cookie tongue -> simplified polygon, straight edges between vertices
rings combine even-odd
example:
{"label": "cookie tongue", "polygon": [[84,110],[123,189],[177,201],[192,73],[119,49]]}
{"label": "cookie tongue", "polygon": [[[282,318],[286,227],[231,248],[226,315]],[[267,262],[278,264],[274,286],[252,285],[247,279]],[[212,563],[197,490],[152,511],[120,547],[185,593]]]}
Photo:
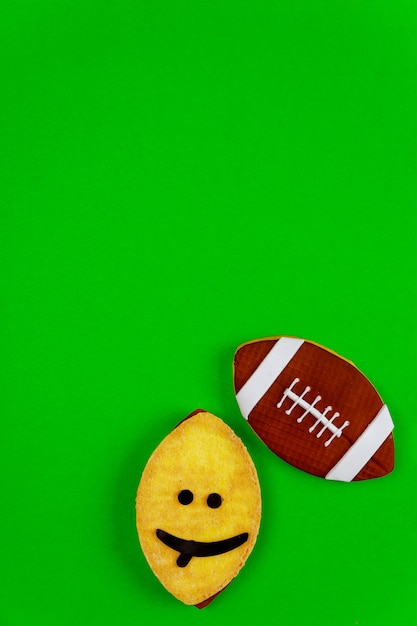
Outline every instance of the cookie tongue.
{"label": "cookie tongue", "polygon": [[182,567],[186,567],[190,561],[193,555],[189,554],[180,553],[180,554],[178,557],[176,562],[177,566]]}

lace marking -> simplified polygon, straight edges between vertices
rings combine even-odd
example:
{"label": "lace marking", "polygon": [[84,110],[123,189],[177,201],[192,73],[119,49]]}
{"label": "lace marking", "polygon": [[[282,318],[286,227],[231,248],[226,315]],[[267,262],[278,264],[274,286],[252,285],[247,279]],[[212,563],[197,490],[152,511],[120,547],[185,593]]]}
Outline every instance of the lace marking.
{"label": "lace marking", "polygon": [[329,404],[323,411],[319,411],[316,406],[322,399],[320,395],[317,395],[312,402],[308,402],[305,397],[311,390],[311,386],[306,386],[301,394],[297,394],[293,390],[295,386],[301,379],[295,378],[289,387],[285,390],[281,399],[276,408],[281,408],[287,397],[294,403],[285,411],[286,415],[291,415],[294,408],[298,406],[305,410],[303,414],[297,418],[297,423],[302,423],[305,417],[310,414],[316,418],[316,422],[309,428],[309,434],[313,432],[320,423],[323,426],[316,435],[316,438],[320,438],[327,429],[332,433],[329,439],[325,441],[324,446],[328,447],[334,439],[342,437],[342,431],[350,424],[347,420],[339,427],[333,423],[341,414],[336,410],[330,418],[326,416],[334,409]]}

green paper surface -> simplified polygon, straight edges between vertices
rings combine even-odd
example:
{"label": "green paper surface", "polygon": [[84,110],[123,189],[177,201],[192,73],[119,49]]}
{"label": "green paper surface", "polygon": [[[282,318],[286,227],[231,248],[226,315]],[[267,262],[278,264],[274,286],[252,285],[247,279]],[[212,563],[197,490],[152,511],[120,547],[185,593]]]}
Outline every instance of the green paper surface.
{"label": "green paper surface", "polygon": [[[186,2],[53,2],[5,2],[0,9],[0,323],[0,477],[1,499],[0,566],[1,626],[93,626],[97,625],[275,623],[287,626],[411,626],[417,622],[415,592],[417,547],[415,377],[416,334],[417,190],[417,7],[414,1]],[[263,495],[263,516],[258,543],[244,568],[223,594],[202,611],[178,603],[153,576],[140,549],[136,533],[134,504],[137,485],[149,455],[176,423],[199,406],[219,416],[243,439],[257,467]],[[232,389],[232,361],[236,346],[251,339],[282,334],[312,339],[351,359],[373,382],[389,407],[395,424],[396,469],[384,479],[357,484],[330,483],[300,472],[272,455],[240,415]]]}

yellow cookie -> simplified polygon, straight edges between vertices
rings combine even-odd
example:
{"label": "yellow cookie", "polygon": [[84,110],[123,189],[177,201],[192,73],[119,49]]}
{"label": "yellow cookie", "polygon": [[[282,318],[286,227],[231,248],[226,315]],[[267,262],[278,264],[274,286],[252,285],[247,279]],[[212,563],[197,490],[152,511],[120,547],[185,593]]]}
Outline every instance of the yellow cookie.
{"label": "yellow cookie", "polygon": [[164,439],[151,456],[145,468],[138,488],[136,502],[136,520],[140,543],[150,567],[166,589],[185,604],[204,606],[232,580],[243,566],[255,543],[259,528],[261,513],[261,494],[255,467],[243,443],[224,422],[210,413],[198,410],[182,422]]}

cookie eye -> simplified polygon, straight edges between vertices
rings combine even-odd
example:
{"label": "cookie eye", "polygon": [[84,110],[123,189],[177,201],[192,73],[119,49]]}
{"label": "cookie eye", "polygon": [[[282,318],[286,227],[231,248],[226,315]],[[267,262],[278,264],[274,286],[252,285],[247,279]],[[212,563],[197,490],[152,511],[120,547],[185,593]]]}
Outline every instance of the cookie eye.
{"label": "cookie eye", "polygon": [[207,498],[207,505],[211,508],[219,508],[222,502],[222,498],[219,494],[215,493],[211,493]]}
{"label": "cookie eye", "polygon": [[186,505],[190,504],[193,500],[193,493],[189,490],[182,490],[178,495],[178,500],[182,505]]}

